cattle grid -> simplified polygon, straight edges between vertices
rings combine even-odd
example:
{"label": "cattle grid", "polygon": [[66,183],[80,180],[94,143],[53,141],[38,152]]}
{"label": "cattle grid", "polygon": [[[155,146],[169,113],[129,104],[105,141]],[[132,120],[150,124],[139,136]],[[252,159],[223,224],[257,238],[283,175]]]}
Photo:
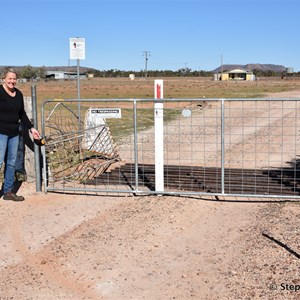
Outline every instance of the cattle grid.
{"label": "cattle grid", "polygon": [[[65,192],[95,194],[129,194],[133,195],[146,194],[197,195],[276,198],[299,198],[300,175],[299,158],[300,98],[201,99],[159,99],[163,104],[163,146],[155,144],[155,99],[69,99],[44,101],[42,107],[42,132],[46,140],[46,145],[42,148],[44,188],[45,192]],[[163,152],[163,170],[164,190],[156,190],[155,183],[155,146]]]}

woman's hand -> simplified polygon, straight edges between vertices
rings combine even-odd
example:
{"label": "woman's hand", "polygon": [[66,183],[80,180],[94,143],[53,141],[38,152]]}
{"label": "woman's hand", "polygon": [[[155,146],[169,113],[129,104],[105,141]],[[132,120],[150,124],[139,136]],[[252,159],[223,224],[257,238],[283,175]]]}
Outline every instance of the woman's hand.
{"label": "woman's hand", "polygon": [[31,132],[34,139],[40,139],[41,137],[37,129],[36,129],[32,127],[30,130],[30,132]]}

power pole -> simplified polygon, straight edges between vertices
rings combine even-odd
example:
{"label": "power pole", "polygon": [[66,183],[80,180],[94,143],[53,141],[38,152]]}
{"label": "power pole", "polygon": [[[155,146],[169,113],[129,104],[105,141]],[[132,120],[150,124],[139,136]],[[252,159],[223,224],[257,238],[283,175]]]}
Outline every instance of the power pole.
{"label": "power pole", "polygon": [[147,79],[147,70],[148,56],[150,56],[150,51],[143,51],[143,56],[145,56],[145,76]]}

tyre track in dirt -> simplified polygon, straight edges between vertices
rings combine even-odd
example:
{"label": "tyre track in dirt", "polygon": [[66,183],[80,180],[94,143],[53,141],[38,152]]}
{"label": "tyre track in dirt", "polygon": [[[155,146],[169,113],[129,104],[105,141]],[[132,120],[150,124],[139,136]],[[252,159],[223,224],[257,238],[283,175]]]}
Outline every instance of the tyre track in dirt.
{"label": "tyre track in dirt", "polygon": [[53,262],[49,265],[43,258],[43,250],[41,253],[37,252],[34,253],[29,251],[29,247],[22,238],[22,221],[26,212],[26,207],[25,209],[23,205],[18,211],[10,225],[10,231],[12,239],[12,243],[15,249],[18,249],[18,252],[22,260],[22,264],[28,265],[32,268],[35,273],[44,275],[46,279],[56,284],[64,289],[70,290],[75,298],[92,299],[96,299],[98,296],[89,289],[91,282],[86,281],[71,274],[71,272],[64,269],[64,274],[59,270],[59,266],[55,262],[55,258],[49,256],[47,260]]}
{"label": "tyre track in dirt", "polygon": [[[0,281],[0,299],[98,299],[102,299],[90,287],[93,283],[83,278],[83,274],[69,269],[64,263],[58,262],[59,255],[63,255],[59,250],[64,242],[63,236],[67,235],[75,228],[84,222],[95,217],[98,212],[123,200],[116,197],[108,197],[102,198],[85,195],[86,196],[63,195],[35,193],[33,184],[25,183],[26,190],[21,192],[27,199],[22,203],[0,200],[0,214],[1,218],[0,233],[3,246],[0,250],[1,263],[0,268],[1,272]],[[57,240],[61,241],[57,245],[57,252],[53,253],[49,250],[50,245]]]}
{"label": "tyre track in dirt", "polygon": [[[94,282],[93,288],[105,299],[123,300],[136,299],[191,299],[217,299],[220,294],[220,287],[217,282],[223,282],[219,270],[228,267],[232,259],[232,253],[239,253],[240,248],[235,246],[244,227],[252,222],[259,207],[255,204],[245,206],[241,203],[233,203],[228,205],[217,201],[209,202],[177,197],[141,197],[128,200],[101,213],[95,218],[82,224],[67,235],[61,237],[52,243],[49,249],[53,256],[61,244],[59,262],[64,263],[70,269],[83,274],[83,278]],[[243,216],[239,223],[235,223],[236,217]]]}

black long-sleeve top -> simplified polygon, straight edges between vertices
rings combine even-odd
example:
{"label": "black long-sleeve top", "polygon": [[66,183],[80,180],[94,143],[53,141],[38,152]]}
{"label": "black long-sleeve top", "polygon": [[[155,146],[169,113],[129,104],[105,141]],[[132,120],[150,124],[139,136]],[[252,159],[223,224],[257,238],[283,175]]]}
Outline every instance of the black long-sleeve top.
{"label": "black long-sleeve top", "polygon": [[10,136],[14,136],[18,135],[19,127],[19,122],[22,121],[25,126],[29,129],[33,127],[33,126],[26,113],[24,109],[24,100],[23,95],[21,91],[15,88],[16,94],[14,97],[10,96],[4,89],[3,85],[0,85],[0,134],[2,134]]}

